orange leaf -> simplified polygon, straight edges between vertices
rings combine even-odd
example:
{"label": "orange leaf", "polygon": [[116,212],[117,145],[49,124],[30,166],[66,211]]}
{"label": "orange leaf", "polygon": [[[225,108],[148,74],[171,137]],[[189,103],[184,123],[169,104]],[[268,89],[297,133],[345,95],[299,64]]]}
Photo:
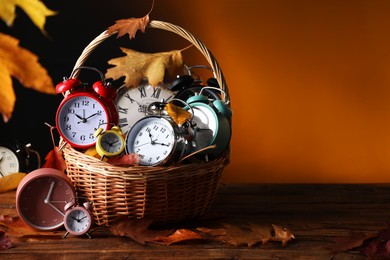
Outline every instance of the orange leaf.
{"label": "orange leaf", "polygon": [[144,17],[138,18],[132,18],[117,20],[114,25],[110,26],[107,30],[108,35],[109,34],[118,33],[117,38],[121,37],[126,34],[130,34],[129,35],[130,40],[135,37],[136,34],[138,30],[139,30],[144,33],[147,25],[149,24],[149,15],[153,9],[154,5],[154,1],[153,1],[151,9]]}
{"label": "orange leaf", "polygon": [[168,103],[165,107],[164,109],[172,119],[174,122],[180,126],[190,119],[192,116],[192,114],[186,110],[180,107],[175,105],[172,103]]}
{"label": "orange leaf", "polygon": [[286,246],[289,241],[293,239],[295,239],[295,237],[292,232],[288,229],[287,228],[278,226],[273,224],[272,226],[273,226],[275,233],[274,237],[271,239],[274,241],[280,241],[282,242],[282,246]]}
{"label": "orange leaf", "polygon": [[62,154],[62,151],[59,151],[59,147],[56,146],[47,154],[45,158],[45,162],[42,168],[53,168],[57,169],[61,171],[65,171],[66,169],[66,164]]}
{"label": "orange leaf", "polygon": [[53,83],[45,68],[41,66],[36,55],[29,51],[19,46],[18,40],[8,35],[0,33],[0,80],[0,112],[3,116],[5,122],[8,122],[12,115],[14,108],[16,97],[12,85],[12,81],[11,77],[15,77],[25,87],[33,89],[43,93],[51,94],[55,94],[55,91]]}
{"label": "orange leaf", "polygon": [[149,24],[149,14],[147,14],[147,15],[141,18],[132,18],[117,20],[114,25],[110,26],[107,30],[107,33],[112,34],[116,32],[118,32],[117,38],[118,38],[126,34],[129,34],[129,39],[135,38],[136,32],[139,30],[144,33],[147,25]]}
{"label": "orange leaf", "polygon": [[159,236],[153,241],[155,242],[159,242],[162,244],[166,245],[170,245],[176,243],[193,240],[205,239],[202,236],[195,232],[188,229],[177,229],[172,235],[168,236]]}
{"label": "orange leaf", "polygon": [[0,221],[0,225],[1,229],[5,231],[11,237],[21,237],[29,235],[45,235],[48,233],[45,231],[40,231],[36,230],[29,226],[24,222],[22,220],[20,217],[12,217],[6,216],[5,222]]}
{"label": "orange leaf", "polygon": [[128,88],[137,86],[140,82],[146,78],[152,86],[157,86],[158,84],[163,82],[165,77],[171,82],[182,70],[183,66],[183,58],[181,50],[176,50],[167,52],[151,53],[143,53],[132,50],[131,49],[121,48],[122,52],[127,55],[121,57],[112,59],[107,62],[111,65],[115,66],[107,69],[106,78],[111,78],[114,80],[124,77],[125,84]]}
{"label": "orange leaf", "polygon": [[284,247],[291,239],[295,238],[291,231],[285,228],[282,228],[276,225],[272,225],[272,228],[267,226],[262,227],[258,225],[253,224],[246,228],[242,228],[234,225],[227,224],[223,224],[224,228],[214,229],[200,228],[196,229],[207,235],[212,239],[218,241],[225,242],[236,246],[245,245],[251,247],[258,243],[264,244],[270,241],[281,241]]}
{"label": "orange leaf", "polygon": [[162,236],[166,236],[172,233],[172,230],[150,230],[149,227],[152,222],[152,220],[144,218],[140,219],[126,219],[128,218],[120,220],[110,227],[110,231],[113,235],[120,236],[125,236],[130,238],[139,243],[144,245],[146,242],[150,242],[154,241],[157,237]]}

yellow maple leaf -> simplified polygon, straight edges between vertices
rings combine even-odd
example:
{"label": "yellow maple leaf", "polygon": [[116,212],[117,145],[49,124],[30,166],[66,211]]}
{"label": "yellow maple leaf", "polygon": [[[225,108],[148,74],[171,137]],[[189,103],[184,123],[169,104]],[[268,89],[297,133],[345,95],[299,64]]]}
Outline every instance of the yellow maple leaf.
{"label": "yellow maple leaf", "polygon": [[5,34],[0,33],[0,103],[0,112],[3,116],[4,121],[6,122],[11,118],[16,99],[12,84],[12,76],[14,77],[24,86],[46,94],[55,94],[55,89],[51,78],[46,70],[39,62],[37,56],[28,50],[18,46],[19,41],[13,37]]}
{"label": "yellow maple leaf", "polygon": [[169,80],[173,80],[183,69],[183,58],[181,50],[176,50],[167,52],[151,53],[143,53],[125,48],[121,48],[122,52],[126,54],[125,56],[109,60],[108,63],[115,66],[108,69],[106,74],[106,78],[111,78],[114,80],[125,77],[124,81],[126,86],[130,88],[138,85],[142,80],[147,79],[152,86],[156,86],[160,83],[164,82],[164,78],[166,75]]}
{"label": "yellow maple leaf", "polygon": [[0,17],[8,26],[12,26],[16,16],[15,10],[17,6],[21,8],[29,17],[36,26],[40,29],[42,33],[46,34],[44,27],[46,20],[46,16],[51,16],[57,14],[57,12],[51,10],[46,7],[41,1],[37,0],[2,0],[0,6]]}

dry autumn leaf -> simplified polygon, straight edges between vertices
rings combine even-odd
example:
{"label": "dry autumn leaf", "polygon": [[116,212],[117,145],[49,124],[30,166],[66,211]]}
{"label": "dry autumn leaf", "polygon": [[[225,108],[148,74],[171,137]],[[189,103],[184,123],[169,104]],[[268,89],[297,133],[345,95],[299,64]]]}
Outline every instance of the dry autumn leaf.
{"label": "dry autumn leaf", "polygon": [[66,163],[63,157],[62,152],[63,151],[59,151],[59,147],[56,146],[47,154],[45,158],[45,162],[42,167],[43,168],[54,168],[61,171],[65,171],[66,169]]}
{"label": "dry autumn leaf", "polygon": [[139,30],[144,33],[147,25],[149,24],[149,15],[153,9],[154,5],[154,1],[153,1],[151,9],[148,13],[148,14],[143,17],[139,18],[132,18],[117,20],[114,25],[110,26],[107,30],[108,35],[109,34],[118,33],[117,38],[121,37],[126,34],[129,34],[129,39],[135,38],[135,36],[138,30]]}
{"label": "dry autumn leaf", "polygon": [[38,0],[2,0],[0,7],[0,17],[8,26],[12,26],[15,19],[16,15],[15,11],[17,7],[21,8],[29,17],[35,25],[40,29],[42,33],[46,34],[45,29],[44,31],[44,26],[46,22],[46,17],[55,15],[57,12],[51,10],[46,7],[45,4]]}
{"label": "dry autumn leaf", "polygon": [[157,236],[153,242],[157,242],[164,245],[169,245],[186,241],[199,240],[204,240],[204,238],[199,234],[195,232],[188,229],[177,229],[172,235],[166,236]]}
{"label": "dry autumn leaf", "polygon": [[164,109],[172,119],[174,122],[180,126],[189,120],[192,116],[192,114],[186,110],[180,107],[175,105],[172,103],[168,103],[164,108]]}
{"label": "dry autumn leaf", "polygon": [[[290,231],[285,228],[280,227],[276,225],[272,225],[272,227],[264,227],[257,225],[252,224],[247,228],[242,228],[234,225],[228,224],[223,224],[223,228],[212,229],[204,228],[197,228],[197,229],[210,237],[210,239],[231,244],[236,246],[245,245],[251,247],[258,243],[263,244],[267,243],[269,241],[281,241],[283,246],[285,246],[287,242],[294,238],[294,235]],[[274,233],[276,235],[271,235]]]}
{"label": "dry autumn leaf", "polygon": [[54,86],[51,78],[45,68],[41,66],[36,55],[18,45],[18,40],[8,35],[0,33],[0,92],[0,112],[3,116],[5,122],[8,122],[12,115],[16,99],[15,93],[12,85],[12,81],[11,77],[15,77],[22,85],[40,92],[50,94],[55,94]]}
{"label": "dry autumn leaf", "polygon": [[157,86],[158,84],[163,82],[166,76],[168,80],[172,80],[183,70],[183,58],[181,49],[167,52],[151,53],[143,53],[125,48],[121,48],[122,52],[126,55],[121,57],[112,59],[107,62],[114,67],[108,69],[105,77],[115,80],[125,76],[124,83],[129,88],[137,86],[141,81],[147,78],[149,82],[152,86]]}
{"label": "dry autumn leaf", "polygon": [[47,231],[39,231],[31,227],[24,222],[22,220],[20,217],[11,217],[7,215],[6,214],[7,218],[3,218],[3,222],[0,217],[0,230],[4,231],[5,232],[12,238],[17,238],[32,235],[48,235]]}
{"label": "dry autumn leaf", "polygon": [[[3,176],[5,177],[0,178],[0,192],[3,192],[11,190],[16,189],[20,182],[26,175],[26,173],[22,173],[18,172],[19,173],[14,173],[9,175]],[[0,220],[1,222],[1,218]]]}
{"label": "dry autumn leaf", "polygon": [[144,245],[148,242],[152,242],[158,237],[167,236],[173,233],[173,230],[152,230],[148,228],[152,222],[152,220],[144,218],[140,219],[129,219],[125,218],[125,219],[118,220],[115,224],[110,227],[110,231],[113,235],[118,236],[125,236],[130,238],[139,243]]}

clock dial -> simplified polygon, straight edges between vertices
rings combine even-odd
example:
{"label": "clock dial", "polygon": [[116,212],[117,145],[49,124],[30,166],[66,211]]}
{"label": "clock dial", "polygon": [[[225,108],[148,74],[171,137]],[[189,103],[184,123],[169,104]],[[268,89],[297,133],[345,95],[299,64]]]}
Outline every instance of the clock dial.
{"label": "clock dial", "polygon": [[165,103],[174,97],[174,93],[164,86],[141,85],[135,88],[128,88],[124,87],[120,92],[116,100],[116,104],[119,116],[119,126],[123,133],[127,133],[135,122],[142,118],[146,116],[146,111],[148,106],[152,103],[158,101],[164,100]]}
{"label": "clock dial", "polygon": [[110,122],[110,115],[104,104],[98,99],[90,95],[85,95],[85,93],[79,93],[74,95],[61,104],[58,110],[56,117],[57,126],[62,137],[65,141],[78,148],[86,148],[96,144],[96,137],[93,135],[97,128],[104,125],[107,126]]}
{"label": "clock dial", "polygon": [[75,197],[73,186],[65,174],[57,170],[49,168],[41,168],[30,173],[24,177],[17,188],[16,197],[16,201],[18,214],[25,223],[34,228],[41,230],[53,230],[63,225],[64,219],[64,206]]}
{"label": "clock dial", "polygon": [[193,153],[194,152],[212,145],[216,145],[216,148],[207,151],[206,153],[215,156],[222,152],[228,145],[230,141],[231,135],[231,128],[228,119],[218,112],[212,107],[208,103],[200,102],[193,102],[195,103],[190,103],[193,113],[194,136],[193,140],[193,144],[191,149]]}
{"label": "clock dial", "polygon": [[107,152],[113,155],[115,155],[121,153],[123,150],[123,142],[119,135],[112,132],[108,132],[103,135],[102,136],[100,141],[101,143],[101,148]]}
{"label": "clock dial", "polygon": [[15,153],[10,150],[10,149],[6,147],[0,146],[0,178],[10,174],[19,172],[19,161]]}
{"label": "clock dial", "polygon": [[214,140],[214,136],[218,129],[217,123],[217,119],[215,113],[211,110],[204,106],[197,106],[193,108],[194,117],[193,115],[193,121],[196,125],[195,130],[195,135],[194,139],[196,144],[195,149],[198,150],[206,147],[211,145]]}
{"label": "clock dial", "polygon": [[84,207],[77,206],[67,211],[64,218],[64,225],[67,231],[70,233],[74,235],[80,235],[84,234],[88,231],[91,226],[92,222],[92,218],[90,214],[87,209],[83,208]]}
{"label": "clock dial", "polygon": [[156,165],[164,162],[172,153],[175,147],[175,139],[176,137],[172,125],[166,120],[162,118],[151,116],[140,120],[132,127],[127,136],[126,143],[126,149],[127,153],[135,153],[140,155],[140,165]]}

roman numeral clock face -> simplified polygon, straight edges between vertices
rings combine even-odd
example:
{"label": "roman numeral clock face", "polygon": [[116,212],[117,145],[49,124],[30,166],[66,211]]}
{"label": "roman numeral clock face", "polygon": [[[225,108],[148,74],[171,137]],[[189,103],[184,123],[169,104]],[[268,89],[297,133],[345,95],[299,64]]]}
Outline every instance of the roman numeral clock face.
{"label": "roman numeral clock face", "polygon": [[117,108],[119,115],[119,126],[124,134],[126,134],[134,124],[136,122],[142,118],[146,116],[146,110],[149,105],[154,102],[160,101],[169,102],[169,100],[173,98],[174,93],[164,86],[159,86],[144,85],[133,88],[128,88],[124,87],[119,93],[116,103]]}

